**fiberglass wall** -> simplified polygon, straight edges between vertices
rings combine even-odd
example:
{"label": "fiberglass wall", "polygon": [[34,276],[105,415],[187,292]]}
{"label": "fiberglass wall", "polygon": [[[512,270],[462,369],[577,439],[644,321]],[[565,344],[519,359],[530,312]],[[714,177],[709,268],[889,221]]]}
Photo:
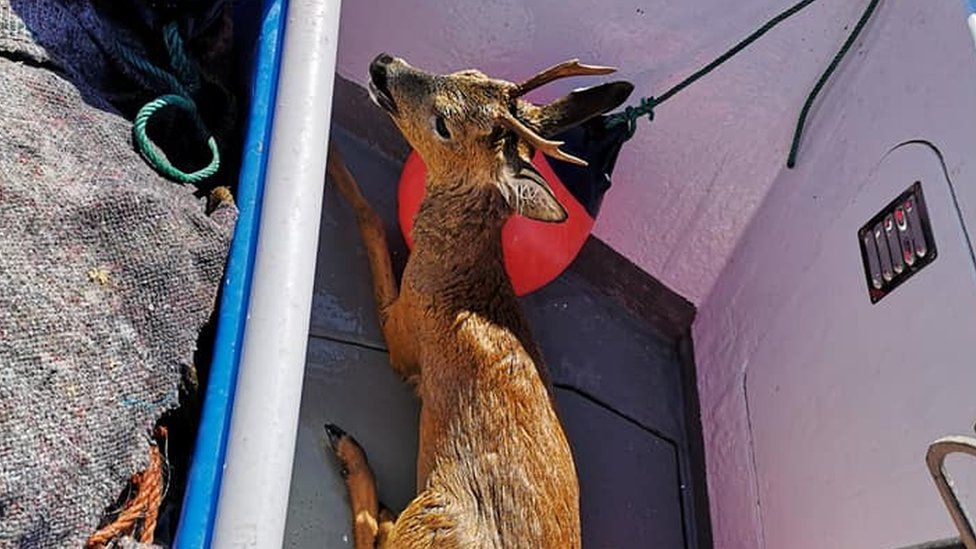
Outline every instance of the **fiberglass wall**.
{"label": "fiberglass wall", "polygon": [[[707,455],[713,525],[717,547],[820,548],[890,548],[957,535],[923,463],[928,442],[948,434],[971,434],[976,412],[976,273],[962,226],[976,227],[976,56],[959,1],[896,1],[884,3],[815,109],[796,171],[782,170],[700,310],[694,331]],[[857,240],[857,229],[914,182],[922,181],[939,255],[935,261],[874,306],[869,303]],[[964,461],[949,467],[970,497],[976,492],[975,464]],[[911,140],[928,140],[929,144],[896,145]],[[947,177],[935,148],[944,155]],[[950,179],[959,198],[953,201]]]}

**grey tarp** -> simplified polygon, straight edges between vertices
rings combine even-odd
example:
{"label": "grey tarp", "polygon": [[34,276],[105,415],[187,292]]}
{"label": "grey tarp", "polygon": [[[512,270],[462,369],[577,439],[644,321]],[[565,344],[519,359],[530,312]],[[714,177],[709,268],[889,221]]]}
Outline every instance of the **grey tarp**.
{"label": "grey tarp", "polygon": [[162,179],[133,151],[130,123],[111,106],[118,97],[139,95],[104,56],[106,41],[116,39],[113,28],[98,16],[88,0],[0,0],[0,547],[80,547],[135,472],[147,466],[150,429],[162,413],[178,405],[181,374],[192,362],[198,335],[213,309],[237,210],[225,202],[208,215],[205,200],[193,196],[194,189]]}

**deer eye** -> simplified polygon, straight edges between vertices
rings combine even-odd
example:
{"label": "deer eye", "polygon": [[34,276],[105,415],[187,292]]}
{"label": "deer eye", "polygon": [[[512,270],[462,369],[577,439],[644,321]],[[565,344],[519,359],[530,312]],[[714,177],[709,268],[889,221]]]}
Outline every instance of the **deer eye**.
{"label": "deer eye", "polygon": [[436,131],[439,137],[444,140],[449,140],[451,136],[450,132],[447,127],[446,122],[444,116],[435,116],[434,125]]}

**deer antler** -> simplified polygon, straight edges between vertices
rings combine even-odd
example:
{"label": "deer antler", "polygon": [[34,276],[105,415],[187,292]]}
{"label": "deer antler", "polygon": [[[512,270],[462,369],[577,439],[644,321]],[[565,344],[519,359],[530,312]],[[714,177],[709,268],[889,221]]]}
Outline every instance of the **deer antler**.
{"label": "deer antler", "polygon": [[586,161],[566,153],[559,148],[565,142],[547,140],[539,135],[520,121],[517,118],[506,111],[502,111],[496,116],[496,120],[503,126],[513,131],[530,144],[531,146],[549,156],[567,162],[582,166],[589,165]]}
{"label": "deer antler", "polygon": [[558,64],[548,68],[538,73],[527,80],[515,86],[511,93],[511,97],[519,97],[530,91],[557,79],[574,76],[601,75],[613,73],[617,70],[612,67],[580,64],[578,59],[573,59]]}

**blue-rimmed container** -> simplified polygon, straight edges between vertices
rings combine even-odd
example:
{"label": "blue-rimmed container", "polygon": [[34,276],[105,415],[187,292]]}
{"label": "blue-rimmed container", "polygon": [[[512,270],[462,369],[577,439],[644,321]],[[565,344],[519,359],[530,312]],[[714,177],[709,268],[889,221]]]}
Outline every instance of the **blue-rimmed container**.
{"label": "blue-rimmed container", "polygon": [[214,352],[179,525],[174,545],[180,548],[200,548],[209,546],[214,523],[230,423],[255,256],[276,93],[285,20],[286,0],[239,0],[235,7],[236,51],[244,74],[250,74],[249,85],[243,90],[248,116],[238,185],[235,197],[240,213],[230,250],[220,304]]}

